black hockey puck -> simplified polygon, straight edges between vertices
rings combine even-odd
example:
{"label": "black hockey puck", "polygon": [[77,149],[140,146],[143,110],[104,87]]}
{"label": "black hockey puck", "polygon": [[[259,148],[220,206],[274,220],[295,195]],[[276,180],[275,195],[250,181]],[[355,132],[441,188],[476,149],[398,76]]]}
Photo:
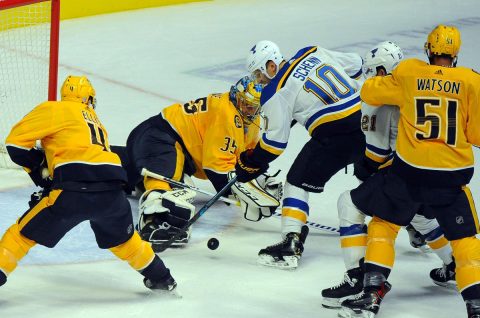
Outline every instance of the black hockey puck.
{"label": "black hockey puck", "polygon": [[219,243],[218,239],[214,238],[210,238],[208,241],[207,245],[210,250],[214,250],[218,248],[219,244]]}

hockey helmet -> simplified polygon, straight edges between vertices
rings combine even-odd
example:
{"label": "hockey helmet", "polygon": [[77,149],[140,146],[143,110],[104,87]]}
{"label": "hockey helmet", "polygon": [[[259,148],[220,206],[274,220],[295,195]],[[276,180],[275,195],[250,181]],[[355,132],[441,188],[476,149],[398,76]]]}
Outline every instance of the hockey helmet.
{"label": "hockey helmet", "polygon": [[84,104],[89,105],[95,108],[96,104],[95,91],[93,87],[87,77],[83,76],[75,76],[71,75],[66,78],[61,88],[61,101],[71,101],[80,102]]}
{"label": "hockey helmet", "polygon": [[427,41],[424,46],[426,55],[430,58],[434,55],[440,56],[445,55],[451,57],[452,59],[456,59],[458,55],[460,48],[461,44],[461,40],[460,31],[454,26],[439,25],[434,28],[428,36]]}
{"label": "hockey helmet", "polygon": [[284,59],[282,55],[278,46],[274,43],[266,40],[262,40],[257,43],[253,46],[248,55],[247,60],[246,66],[248,71],[252,74],[254,78],[258,77],[261,73],[265,75],[268,79],[274,78],[268,75],[266,65],[269,60],[273,61],[277,67],[277,73],[280,64]]}
{"label": "hockey helmet", "polygon": [[385,41],[378,44],[369,51],[366,54],[363,61],[363,73],[366,78],[376,76],[378,67],[383,67],[386,73],[390,74],[392,71],[404,57],[404,55],[401,49],[398,45],[393,42],[389,41]]}

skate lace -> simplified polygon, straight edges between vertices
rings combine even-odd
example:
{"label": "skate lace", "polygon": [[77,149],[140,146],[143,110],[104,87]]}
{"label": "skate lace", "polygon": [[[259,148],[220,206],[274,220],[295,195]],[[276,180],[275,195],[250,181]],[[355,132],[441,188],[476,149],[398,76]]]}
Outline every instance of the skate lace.
{"label": "skate lace", "polygon": [[440,277],[442,278],[446,278],[447,276],[447,268],[445,264],[442,267],[437,269],[435,273]]}
{"label": "skate lace", "polygon": [[288,238],[286,238],[281,241],[281,242],[268,246],[267,249],[273,248],[284,245],[288,240]]}
{"label": "skate lace", "polygon": [[332,287],[331,289],[337,289],[341,287],[346,284],[348,284],[352,287],[354,287],[355,283],[355,281],[354,281],[349,277],[348,273],[345,273],[344,276],[343,280],[338,284]]}

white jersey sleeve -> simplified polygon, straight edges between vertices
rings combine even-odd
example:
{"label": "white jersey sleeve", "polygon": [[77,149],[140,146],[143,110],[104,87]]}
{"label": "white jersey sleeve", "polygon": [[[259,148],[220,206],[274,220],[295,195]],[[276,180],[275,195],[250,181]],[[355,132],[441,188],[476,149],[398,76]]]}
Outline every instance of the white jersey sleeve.
{"label": "white jersey sleeve", "polygon": [[365,103],[362,103],[362,130],[366,137],[366,148],[365,155],[372,160],[381,164],[387,161],[395,150],[395,146],[397,135],[399,115],[399,108],[395,106],[373,107]]}
{"label": "white jersey sleeve", "polygon": [[363,60],[359,54],[353,53],[348,53],[333,51],[318,47],[318,51],[324,56],[336,61],[351,78],[356,79],[360,79],[362,74],[362,68]]}

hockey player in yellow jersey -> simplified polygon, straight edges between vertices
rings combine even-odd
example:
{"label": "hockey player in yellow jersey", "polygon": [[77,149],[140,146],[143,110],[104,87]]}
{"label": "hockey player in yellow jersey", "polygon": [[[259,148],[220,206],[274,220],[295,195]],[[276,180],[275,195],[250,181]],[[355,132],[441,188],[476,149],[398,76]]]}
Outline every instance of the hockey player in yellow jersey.
{"label": "hockey player in yellow jersey", "polygon": [[[95,91],[87,77],[68,76],[61,89],[61,101],[47,101],[37,106],[13,127],[6,140],[7,150],[12,160],[23,167],[28,172],[35,184],[43,188],[41,192],[33,195],[29,203],[30,209],[7,230],[0,241],[0,286],[5,283],[9,274],[15,269],[19,261],[37,244],[52,248],[57,244],[64,235],[81,222],[88,220],[94,233],[98,246],[104,249],[108,248],[119,258],[126,261],[144,276],[145,287],[170,291],[176,288],[176,282],[162,261],[134,230],[130,206],[122,187],[126,177],[118,156],[110,150],[107,133],[97,116],[95,110]],[[43,150],[35,148],[38,139]]]}
{"label": "hockey player in yellow jersey", "polygon": [[[237,155],[243,150],[254,147],[257,142],[259,134],[259,101],[262,88],[246,76],[233,85],[229,93],[214,94],[183,104],[174,104],[163,109],[161,113],[141,123],[130,134],[127,141],[126,154],[122,160],[127,171],[130,187],[143,186],[145,191],[140,199],[139,231],[143,239],[152,243],[155,250],[182,228],[190,218],[195,209],[192,203],[196,192],[186,189],[172,189],[168,183],[151,177],[142,177],[140,174],[143,168],[160,175],[179,181],[184,181],[184,175],[210,180],[217,191],[223,188],[228,182],[228,172],[234,171]],[[177,246],[187,244],[190,232],[184,232],[172,245]],[[278,182],[274,182],[270,177],[269,184],[275,183],[278,188],[282,184]]]}
{"label": "hockey player in yellow jersey", "polygon": [[362,100],[373,106],[388,104],[399,106],[400,114],[396,152],[392,165],[383,182],[383,191],[377,191],[372,199],[371,210],[374,216],[368,227],[368,241],[365,260],[364,294],[360,298],[343,301],[340,316],[345,317],[373,317],[378,311],[380,303],[392,286],[386,281],[393,265],[394,244],[400,225],[408,224],[416,211],[422,209],[423,214],[437,219],[451,245],[456,264],[456,277],[458,289],[466,303],[469,318],[480,318],[480,241],[475,237],[479,229],[478,219],[471,193],[467,185],[473,174],[474,161],[472,146],[480,146],[480,110],[480,75],[471,69],[455,66],[461,42],[459,29],[451,26],[438,25],[429,35],[425,47],[430,64],[416,59],[402,61],[390,76],[373,78],[366,81],[361,91]]}

